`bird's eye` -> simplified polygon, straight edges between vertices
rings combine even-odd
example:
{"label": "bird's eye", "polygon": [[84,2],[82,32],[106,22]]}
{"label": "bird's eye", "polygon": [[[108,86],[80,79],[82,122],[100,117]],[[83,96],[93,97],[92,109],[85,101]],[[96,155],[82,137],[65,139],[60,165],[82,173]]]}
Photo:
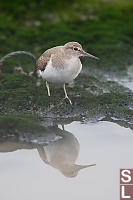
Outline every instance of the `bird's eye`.
{"label": "bird's eye", "polygon": [[78,51],[78,48],[75,47],[74,50],[77,51]]}

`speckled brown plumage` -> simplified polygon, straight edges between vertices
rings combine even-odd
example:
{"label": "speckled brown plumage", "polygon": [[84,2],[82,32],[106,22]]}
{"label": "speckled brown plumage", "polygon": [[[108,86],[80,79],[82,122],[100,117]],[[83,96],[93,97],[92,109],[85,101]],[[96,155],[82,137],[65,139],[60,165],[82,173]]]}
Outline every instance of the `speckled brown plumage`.
{"label": "speckled brown plumage", "polygon": [[60,51],[60,47],[62,46],[56,46],[58,47],[54,47],[47,50],[43,53],[37,61],[37,68],[41,70],[42,72],[44,70],[51,57],[52,54],[53,56],[58,52],[56,51]]}
{"label": "speckled brown plumage", "polygon": [[83,48],[82,47],[78,42],[69,42],[67,43],[63,46],[59,46],[51,48],[45,51],[40,57],[37,61],[37,68],[41,70],[41,71],[45,70],[45,68],[51,57],[52,61],[53,67],[63,67],[64,65],[64,59],[68,59],[71,58],[71,54],[70,50],[71,50],[75,47]]}

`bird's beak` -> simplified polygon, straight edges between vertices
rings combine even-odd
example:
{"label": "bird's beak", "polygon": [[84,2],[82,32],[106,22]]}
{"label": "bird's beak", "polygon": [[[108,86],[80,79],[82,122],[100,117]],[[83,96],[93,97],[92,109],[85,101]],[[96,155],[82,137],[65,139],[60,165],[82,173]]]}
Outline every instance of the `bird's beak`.
{"label": "bird's beak", "polygon": [[95,166],[96,166],[96,164],[86,165],[76,165],[75,163],[75,169],[79,170],[90,167]]}
{"label": "bird's beak", "polygon": [[99,58],[88,53],[84,51],[82,51],[82,56],[86,56],[92,58],[99,60]]}

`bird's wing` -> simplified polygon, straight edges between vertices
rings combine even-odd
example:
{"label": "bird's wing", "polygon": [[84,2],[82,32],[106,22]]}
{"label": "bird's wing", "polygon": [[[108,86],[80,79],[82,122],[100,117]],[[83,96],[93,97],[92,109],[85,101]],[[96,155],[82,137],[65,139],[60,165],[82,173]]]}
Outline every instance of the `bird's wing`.
{"label": "bird's wing", "polygon": [[60,47],[62,46],[56,46],[58,47],[54,47],[45,51],[40,57],[37,61],[37,69],[42,70],[40,71],[44,71],[46,67],[46,66],[50,59],[52,55],[54,55],[58,52],[56,51],[60,51]]}
{"label": "bird's wing", "polygon": [[42,71],[44,71],[46,66],[49,61],[51,57],[51,51],[48,50],[44,52],[37,61],[37,68]]}

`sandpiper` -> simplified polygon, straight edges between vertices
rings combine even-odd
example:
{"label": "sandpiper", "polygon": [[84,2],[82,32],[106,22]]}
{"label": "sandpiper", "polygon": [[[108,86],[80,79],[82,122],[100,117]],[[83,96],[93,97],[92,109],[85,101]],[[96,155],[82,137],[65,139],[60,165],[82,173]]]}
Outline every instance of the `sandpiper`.
{"label": "sandpiper", "polygon": [[37,69],[39,72],[42,79],[46,81],[46,87],[48,92],[48,96],[50,96],[50,92],[49,83],[53,83],[62,84],[64,89],[65,97],[65,99],[68,99],[70,104],[72,104],[72,103],[66,92],[65,84],[70,82],[76,78],[80,72],[82,68],[82,66],[81,62],[79,58],[81,56],[87,56],[91,58],[98,59],[98,58],[84,51],[81,45],[77,42],[69,42],[62,46],[57,46],[49,49],[44,52],[37,61],[36,66],[37,64]]}

